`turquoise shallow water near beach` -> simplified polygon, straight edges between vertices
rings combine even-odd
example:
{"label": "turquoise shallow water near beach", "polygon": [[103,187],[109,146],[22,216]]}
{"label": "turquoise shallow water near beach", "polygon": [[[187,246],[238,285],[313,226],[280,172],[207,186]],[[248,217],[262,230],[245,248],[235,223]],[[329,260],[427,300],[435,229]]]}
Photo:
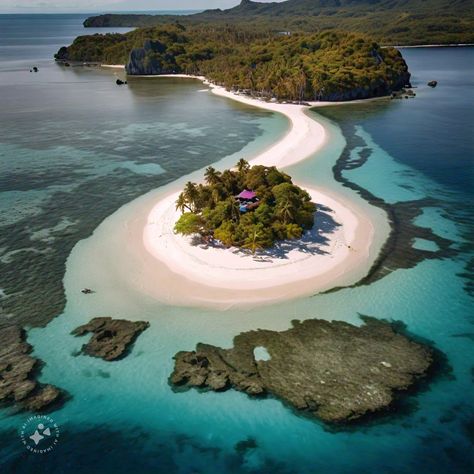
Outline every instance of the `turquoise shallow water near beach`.
{"label": "turquoise shallow water near beach", "polygon": [[[168,306],[141,295],[132,288],[121,288],[120,300],[102,298],[100,303],[79,293],[76,280],[81,267],[94,268],[84,252],[88,241],[76,245],[67,262],[64,282],[67,300],[64,311],[44,328],[30,329],[29,341],[45,364],[40,380],[62,386],[72,397],[62,409],[51,414],[62,430],[59,444],[51,454],[39,457],[26,453],[17,432],[27,415],[0,411],[0,472],[55,472],[272,473],[462,473],[472,471],[473,416],[472,377],[473,372],[472,267],[472,224],[473,144],[472,79],[467,72],[474,59],[473,49],[405,49],[418,98],[334,107],[313,113],[328,126],[331,142],[316,156],[287,170],[296,178],[354,198],[356,191],[332,180],[332,167],[340,155],[352,161],[364,157],[358,168],[342,170],[342,177],[393,206],[409,202],[422,207],[415,223],[451,240],[458,254],[447,259],[425,259],[412,268],[397,269],[371,284],[254,309],[218,311]],[[76,241],[87,236],[115,209],[147,191],[229,155],[252,154],[282,134],[287,124],[285,119],[200,92],[201,83],[173,81],[131,83],[128,88],[116,88],[112,72],[59,69],[44,58],[44,76],[15,75],[0,61],[1,125],[9,129],[1,138],[2,200],[10,220],[0,229],[3,245],[9,245],[10,259],[21,270],[21,254],[10,254],[28,245],[40,252],[28,275],[41,270],[43,261],[53,253],[57,268],[47,279],[62,279],[64,262]],[[203,342],[229,347],[238,332],[256,328],[287,329],[292,319],[318,317],[360,324],[359,313],[404,322],[410,332],[430,341],[446,355],[453,371],[437,378],[428,389],[409,399],[402,411],[369,424],[336,431],[299,415],[275,399],[255,400],[233,390],[223,393],[173,392],[168,383],[175,353]],[[130,356],[115,364],[75,355],[84,341],[69,335],[71,330],[94,316],[105,315],[150,321],[151,327],[140,336]],[[14,272],[8,263],[2,268],[3,288],[23,286],[22,272]],[[414,247],[437,251],[431,241],[413,240]],[[424,86],[431,78],[440,80],[436,90]],[[21,311],[21,298],[8,312]],[[16,232],[26,236],[17,249]],[[89,208],[79,205],[92,193]],[[238,442],[254,439],[245,450]],[[91,239],[102,239],[101,226]],[[39,291],[33,283],[28,292]]]}

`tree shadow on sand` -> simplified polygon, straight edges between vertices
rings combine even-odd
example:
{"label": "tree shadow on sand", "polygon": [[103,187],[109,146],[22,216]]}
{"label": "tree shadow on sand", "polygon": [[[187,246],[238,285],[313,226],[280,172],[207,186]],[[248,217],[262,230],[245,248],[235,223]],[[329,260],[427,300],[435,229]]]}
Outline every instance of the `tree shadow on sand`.
{"label": "tree shadow on sand", "polygon": [[318,205],[314,218],[314,226],[310,231],[306,231],[300,239],[288,240],[277,242],[274,247],[267,249],[260,249],[254,256],[248,251],[248,255],[252,256],[259,261],[271,261],[271,258],[288,259],[288,253],[294,250],[310,255],[326,255],[330,254],[328,246],[330,242],[329,236],[341,225],[335,221],[331,215],[332,210],[326,206]]}
{"label": "tree shadow on sand", "polygon": [[[331,215],[332,211],[330,208],[319,204],[316,212],[314,216],[314,226],[310,231],[306,231],[301,238],[292,240],[286,240],[278,242],[272,247],[267,249],[258,249],[254,255],[249,249],[237,248],[233,247],[231,252],[243,258],[252,258],[256,261],[263,263],[267,262],[271,263],[275,259],[288,259],[288,253],[294,250],[310,255],[329,255],[330,235],[336,231],[336,229],[342,225],[335,221]],[[198,235],[194,235],[191,239],[191,245],[198,246],[203,249],[211,248],[222,249],[227,249],[224,245],[219,242],[214,240],[204,242],[202,238]]]}

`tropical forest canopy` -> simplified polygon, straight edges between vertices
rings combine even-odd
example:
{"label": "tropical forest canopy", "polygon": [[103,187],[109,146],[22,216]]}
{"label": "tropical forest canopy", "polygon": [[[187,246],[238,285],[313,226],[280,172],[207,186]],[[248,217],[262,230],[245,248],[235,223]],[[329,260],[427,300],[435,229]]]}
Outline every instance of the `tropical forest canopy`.
{"label": "tropical forest canopy", "polygon": [[86,20],[83,25],[93,27],[118,26],[153,26],[178,20],[185,25],[196,24],[237,24],[281,31],[309,31],[342,30],[370,34],[377,42],[387,45],[474,43],[474,2],[470,0],[292,0],[276,3],[262,3],[243,0],[241,4],[228,10],[208,10],[201,13],[186,16],[109,14],[92,17]]}
{"label": "tropical forest canopy", "polygon": [[[197,234],[206,239],[215,238],[227,246],[235,246],[249,249],[253,252],[260,248],[271,247],[276,241],[300,238],[304,230],[313,228],[316,207],[307,192],[292,183],[291,177],[273,167],[267,167],[258,165],[251,167],[247,161],[240,159],[235,170],[216,171],[212,166],[207,168],[205,174],[205,184],[187,183],[176,203],[176,208],[183,212],[175,226],[175,232],[185,235]],[[244,190],[251,191],[257,196],[247,202],[237,197]]]}
{"label": "tropical forest canopy", "polygon": [[[203,75],[212,81],[231,89],[247,90],[264,97],[288,100],[346,100],[385,95],[404,86],[410,80],[407,66],[400,53],[395,48],[382,48],[370,38],[360,34],[338,32],[279,34],[266,30],[256,30],[232,27],[187,27],[178,24],[149,28],[141,28],[125,34],[90,35],[76,38],[72,45],[59,51],[56,57],[61,60],[113,64],[129,64],[129,74],[147,74],[180,73]],[[131,51],[135,51],[132,60]]]}

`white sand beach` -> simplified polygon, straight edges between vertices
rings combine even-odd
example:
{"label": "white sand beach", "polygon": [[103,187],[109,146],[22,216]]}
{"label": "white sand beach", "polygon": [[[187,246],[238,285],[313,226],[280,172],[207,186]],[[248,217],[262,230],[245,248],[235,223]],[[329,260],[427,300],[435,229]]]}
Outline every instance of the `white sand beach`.
{"label": "white sand beach", "polygon": [[196,282],[215,288],[223,288],[235,290],[265,290],[265,299],[271,299],[270,294],[276,287],[290,283],[302,283],[306,280],[311,280],[308,287],[313,291],[320,291],[334,286],[336,279],[342,276],[354,266],[367,260],[373,230],[368,221],[362,227],[361,216],[324,192],[306,188],[319,209],[317,213],[313,230],[305,234],[302,239],[280,243],[274,248],[259,252],[255,255],[236,248],[215,247],[204,245],[192,245],[192,238],[178,235],[173,232],[173,227],[180,214],[175,208],[175,202],[179,193],[174,193],[159,201],[148,217],[148,222],[144,234],[144,244],[149,253],[176,273]]}
{"label": "white sand beach", "polygon": [[[153,257],[161,294],[173,295],[173,300],[186,304],[251,304],[267,301],[274,301],[327,290],[336,286],[355,283],[366,274],[372,263],[373,256],[370,250],[374,235],[374,226],[368,215],[354,203],[321,189],[311,189],[304,185],[318,207],[314,228],[299,240],[283,242],[272,249],[254,255],[235,248],[230,249],[192,245],[192,239],[175,234],[172,229],[180,214],[174,209],[179,190],[167,194],[156,203],[149,214],[143,233],[143,244],[149,255]],[[305,113],[307,106],[264,102],[232,93],[221,87],[210,85],[213,93],[251,105],[283,114],[290,119],[291,126],[288,132],[280,141],[249,161],[252,165],[259,164],[284,168],[314,155],[325,143],[326,135],[324,127]],[[157,275],[163,271],[163,266],[174,276],[165,280]],[[152,285],[148,285],[148,292],[153,292]]]}
{"label": "white sand beach", "polygon": [[116,65],[110,64],[112,65],[106,64],[101,64],[100,66],[104,68],[118,69],[125,70],[125,65],[117,64]]}

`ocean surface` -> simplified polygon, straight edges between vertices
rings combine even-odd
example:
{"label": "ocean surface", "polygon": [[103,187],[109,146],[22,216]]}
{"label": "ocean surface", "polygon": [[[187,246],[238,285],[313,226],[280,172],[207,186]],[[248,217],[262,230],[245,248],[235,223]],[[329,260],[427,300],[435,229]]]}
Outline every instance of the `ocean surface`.
{"label": "ocean surface", "polygon": [[[81,15],[8,16],[0,17],[0,318],[23,323],[36,356],[45,361],[40,380],[64,388],[71,397],[61,409],[50,414],[61,430],[58,444],[50,454],[31,454],[23,447],[19,432],[28,415],[0,410],[0,473],[14,473],[358,473],[467,473],[473,470],[474,405],[473,388],[474,366],[473,267],[474,101],[474,48],[405,49],[403,53],[413,75],[416,98],[332,107],[311,112],[328,127],[330,142],[316,156],[287,170],[293,177],[333,190],[397,217],[396,236],[405,247],[370,279],[352,288],[255,309],[219,311],[171,306],[152,300],[127,285],[102,286],[96,298],[80,294],[79,280],[110,269],[97,267],[89,251],[111,243],[110,230],[131,216],[142,195],[217,161],[220,165],[253,155],[283,134],[288,124],[284,118],[208,94],[199,82],[162,79],[130,81],[127,87],[115,86],[115,72],[89,68],[61,68],[50,59],[56,50],[83,32]],[[224,393],[173,392],[168,383],[176,351],[193,349],[198,341],[230,348],[234,335],[253,328],[287,329],[293,319],[326,318],[360,324],[359,314],[403,322],[409,332],[429,342],[446,355],[448,363],[431,384],[416,395],[407,398],[402,410],[362,425],[336,430],[296,413],[275,399],[253,399],[232,390]],[[151,322],[150,328],[141,335],[127,359],[112,363],[76,355],[84,340],[70,336],[70,330],[100,314]],[[440,82],[434,90],[425,85],[432,78]],[[39,73],[28,72],[33,65],[39,67]]]}

